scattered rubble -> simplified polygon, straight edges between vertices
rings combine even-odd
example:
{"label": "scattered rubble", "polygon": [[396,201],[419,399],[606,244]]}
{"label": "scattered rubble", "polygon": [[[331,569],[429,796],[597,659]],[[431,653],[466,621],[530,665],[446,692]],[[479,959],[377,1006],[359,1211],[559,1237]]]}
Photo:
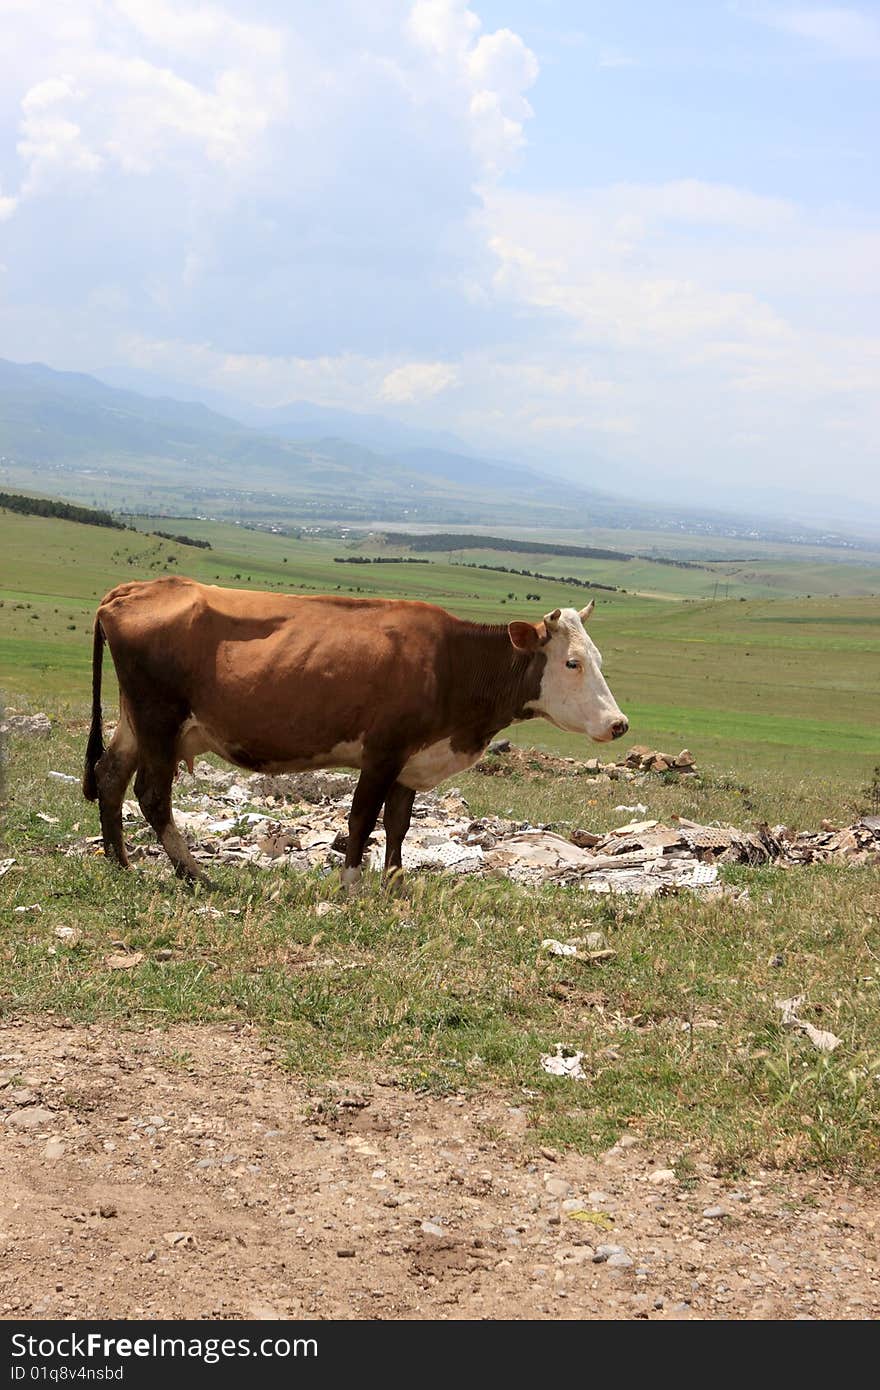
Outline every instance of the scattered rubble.
{"label": "scattered rubble", "polygon": [[[687,889],[709,896],[730,895],[746,900],[748,892],[719,883],[719,866],[730,863],[795,865],[829,861],[880,863],[880,817],[867,817],[848,827],[798,833],[783,825],[746,830],[677,818],[669,825],[652,820],[631,821],[604,834],[518,822],[493,815],[475,819],[458,789],[418,796],[403,853],[404,869],[483,875],[498,874],[528,886],[548,882],[597,893],[635,893],[647,896]],[[176,820],[192,842],[194,855],[201,862],[247,862],[262,868],[330,871],[343,863],[347,834],[347,816],[356,778],[340,772],[311,772],[272,777],[219,768],[199,761],[193,775],[180,779],[189,806],[175,809]],[[123,815],[135,859],[164,855],[133,801],[124,802]],[[384,860],[384,831],[380,822],[368,844],[366,866],[381,870]],[[69,853],[93,852],[102,842],[97,838],[72,844]]]}
{"label": "scattered rubble", "polygon": [[681,779],[698,776],[695,759],[688,749],[674,755],[636,744],[618,761],[604,763],[597,757],[582,761],[517,747],[505,739],[492,743],[474,770],[485,775],[518,776],[526,778],[551,773],[557,776],[586,776],[604,781],[619,780],[642,782],[649,773],[660,774],[667,773]]}
{"label": "scattered rubble", "polygon": [[0,725],[0,735],[13,735],[37,737],[47,737],[51,732],[51,721],[45,713],[41,712],[31,715],[9,713]]}

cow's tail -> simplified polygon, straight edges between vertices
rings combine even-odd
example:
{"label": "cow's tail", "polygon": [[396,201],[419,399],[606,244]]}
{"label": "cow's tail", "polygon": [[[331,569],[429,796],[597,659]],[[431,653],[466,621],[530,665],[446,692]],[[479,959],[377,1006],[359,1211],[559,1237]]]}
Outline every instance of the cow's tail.
{"label": "cow's tail", "polygon": [[82,786],[84,798],[94,801],[99,797],[95,769],[98,761],[104,752],[101,697],[103,649],[105,638],[98,616],[96,617],[94,627],[92,667],[92,713],[90,730],[86,752]]}

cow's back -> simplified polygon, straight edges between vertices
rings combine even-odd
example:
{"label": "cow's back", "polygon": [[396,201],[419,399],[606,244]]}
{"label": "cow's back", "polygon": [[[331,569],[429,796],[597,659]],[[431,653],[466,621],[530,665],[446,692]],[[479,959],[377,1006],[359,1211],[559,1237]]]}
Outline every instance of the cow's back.
{"label": "cow's back", "polygon": [[140,692],[161,690],[186,709],[191,728],[201,729],[205,746],[248,765],[312,764],[342,747],[347,750],[394,736],[418,745],[428,725],[442,718],[445,638],[457,620],[433,605],[401,600],[275,594],[222,588],[177,577],[121,585],[104,599],[97,614],[109,642],[125,697],[136,708]]}

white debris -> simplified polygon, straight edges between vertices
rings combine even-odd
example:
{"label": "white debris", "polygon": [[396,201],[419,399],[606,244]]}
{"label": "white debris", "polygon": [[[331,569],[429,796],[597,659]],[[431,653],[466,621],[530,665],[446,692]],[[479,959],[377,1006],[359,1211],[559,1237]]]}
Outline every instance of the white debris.
{"label": "white debris", "polygon": [[647,813],[648,807],[642,803],[637,803],[633,805],[620,804],[614,807],[614,811],[633,813],[643,815]]}
{"label": "white debris", "polygon": [[712,884],[717,880],[719,871],[717,865],[713,863],[706,863],[699,861],[694,861],[693,868],[689,886],[697,887]]}
{"label": "white debris", "polygon": [[802,1020],[798,1017],[798,1010],[805,1000],[805,995],[801,994],[789,999],[775,1001],[775,1005],[782,1013],[781,1023],[783,1027],[789,1027],[803,1032],[817,1049],[826,1053],[834,1051],[840,1044],[842,1040],[829,1031],[818,1029],[810,1023]]}
{"label": "white debris", "polygon": [[59,818],[43,812],[36,812],[36,818],[48,824],[59,824]]}
{"label": "white debris", "polygon": [[42,913],[42,907],[39,903],[14,907],[14,912],[21,914],[34,912],[37,913]]}
{"label": "white debris", "polygon": [[81,779],[77,776],[57,771],[51,770],[47,772],[47,776],[64,782],[75,784],[79,784]]}
{"label": "white debris", "polygon": [[0,879],[12,868],[15,863],[14,858],[8,858],[6,859],[0,860]]}
{"label": "white debris", "polygon": [[555,955],[565,957],[573,957],[577,956],[579,942],[574,941],[562,942],[552,938],[542,940],[541,945],[542,949],[546,950]]}
{"label": "white debris", "polygon": [[543,1054],[540,1059],[542,1068],[547,1074],[585,1082],[588,1078],[581,1065],[587,1054],[567,1048],[557,1042],[554,1054]]}

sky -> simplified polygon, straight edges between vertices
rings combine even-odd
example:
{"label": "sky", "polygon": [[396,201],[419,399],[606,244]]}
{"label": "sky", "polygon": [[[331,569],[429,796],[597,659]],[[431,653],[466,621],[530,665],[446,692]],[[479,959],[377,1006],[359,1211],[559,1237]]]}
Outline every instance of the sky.
{"label": "sky", "polygon": [[266,406],[300,399],[453,431],[475,449],[535,463],[594,486],[709,501],[718,498],[852,499],[868,511],[880,509],[880,181],[877,176],[880,5],[632,0],[270,0],[0,0],[0,356],[85,371],[124,367]]}

